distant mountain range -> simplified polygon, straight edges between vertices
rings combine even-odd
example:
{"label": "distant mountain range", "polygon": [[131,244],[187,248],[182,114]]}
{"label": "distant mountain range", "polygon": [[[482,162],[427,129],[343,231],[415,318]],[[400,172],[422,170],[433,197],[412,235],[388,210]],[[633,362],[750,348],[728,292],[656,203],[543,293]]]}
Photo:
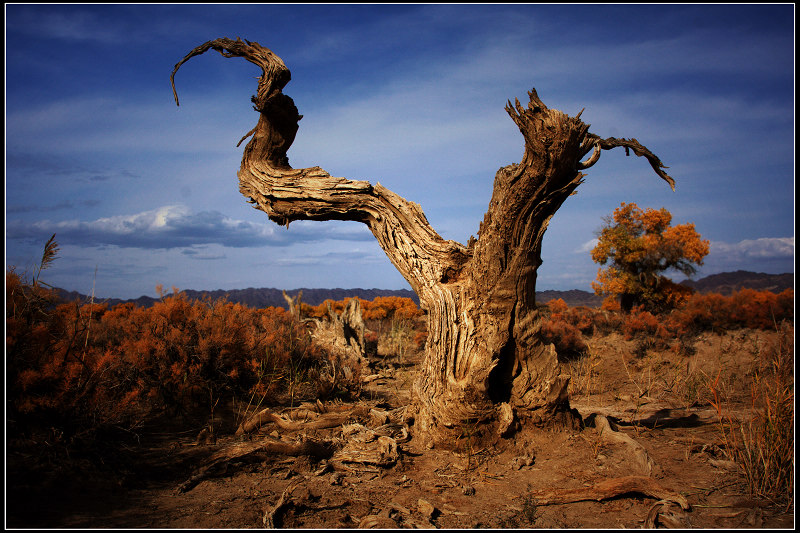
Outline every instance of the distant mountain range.
{"label": "distant mountain range", "polygon": [[[286,302],[282,295],[283,290],[274,288],[249,288],[245,289],[201,291],[191,290],[181,290],[189,299],[196,300],[208,298],[213,301],[224,298],[233,303],[239,303],[253,308],[280,307],[287,307]],[[355,289],[314,289],[305,288],[285,291],[288,295],[295,297],[299,291],[303,292],[301,301],[313,306],[323,303],[326,299],[337,300],[353,297],[357,297],[370,301],[379,296],[396,296],[412,298],[419,305],[419,300],[416,294],[411,290]],[[126,300],[118,299],[108,299],[98,300],[107,303],[111,307],[119,303],[134,302],[137,306],[150,307],[160,299],[141,295],[139,298]],[[69,292],[58,289],[60,297],[65,301],[86,300],[87,296],[74,291]]]}
{"label": "distant mountain range", "polygon": [[711,275],[695,281],[689,280],[681,282],[701,293],[716,293],[724,295],[729,295],[738,290],[745,288],[779,293],[786,289],[794,289],[794,273],[774,274],[755,273],[741,270],[733,272],[729,272]]}
{"label": "distant mountain range", "polygon": [[[788,288],[794,288],[794,273],[788,273],[775,275],[771,274],[749,272],[739,271],[711,275],[695,281],[688,280],[681,282],[704,294],[710,292],[728,295],[737,290],[744,288],[769,291],[778,293]],[[282,295],[282,290],[274,288],[248,288],[246,289],[202,291],[190,290],[181,291],[190,299],[209,298],[213,300],[224,298],[233,303],[240,303],[254,308],[275,307],[286,307],[286,303]],[[340,300],[355,296],[370,301],[379,296],[395,296],[411,298],[419,305],[419,299],[413,291],[405,289],[397,290],[369,289],[312,289],[306,288],[285,291],[292,297],[302,290],[302,301],[310,305],[318,305],[327,299]],[[566,291],[545,290],[537,292],[536,297],[538,303],[543,304],[551,300],[561,298],[570,306],[579,306],[598,307],[603,299],[590,292],[575,289]],[[134,299],[103,299],[98,301],[108,303],[109,307],[125,302],[134,302],[136,306],[150,307],[159,299],[145,296]],[[63,301],[88,300],[87,296],[74,291],[70,292],[57,288]]]}

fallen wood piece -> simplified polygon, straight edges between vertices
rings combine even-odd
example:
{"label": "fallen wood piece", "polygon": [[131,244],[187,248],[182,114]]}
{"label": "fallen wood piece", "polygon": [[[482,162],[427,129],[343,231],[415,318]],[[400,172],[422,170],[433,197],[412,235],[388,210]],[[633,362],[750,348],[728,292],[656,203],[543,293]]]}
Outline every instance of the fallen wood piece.
{"label": "fallen wood piece", "polygon": [[320,412],[314,408],[313,410],[302,407],[292,409],[284,412],[283,414],[287,416],[290,419],[294,421],[309,422],[307,421],[316,419],[320,416]]}
{"label": "fallen wood piece", "polygon": [[228,461],[221,461],[202,467],[193,475],[176,488],[176,493],[184,493],[189,491],[205,479],[222,475],[227,471]]}
{"label": "fallen wood piece", "polygon": [[339,451],[333,456],[332,463],[335,467],[345,463],[359,463],[386,467],[394,465],[397,461],[399,457],[397,449],[397,443],[389,437],[379,436],[376,440],[349,444]]}
{"label": "fallen wood piece", "polygon": [[392,422],[397,423],[401,423],[406,425],[413,419],[413,415],[409,415],[409,410],[407,406],[404,406],[388,411],[389,418]]}
{"label": "fallen wood piece", "polygon": [[645,529],[655,529],[657,525],[661,525],[667,528],[676,529],[686,529],[691,527],[687,514],[683,509],[674,509],[676,503],[666,500],[658,500],[651,508],[646,519],[645,524]]}
{"label": "fallen wood piece", "polygon": [[387,424],[389,421],[389,416],[387,412],[382,410],[376,409],[370,409],[369,416],[370,426],[381,426]]}
{"label": "fallen wood piece", "polygon": [[255,431],[267,423],[273,423],[284,430],[291,431],[298,431],[312,429],[323,429],[342,426],[352,417],[364,416],[369,413],[369,408],[364,406],[357,406],[346,411],[337,410],[316,416],[315,420],[305,421],[296,421],[288,419],[274,412],[267,408],[254,415],[244,423],[240,425],[235,434],[238,436]]}
{"label": "fallen wood piece", "polygon": [[239,436],[243,434],[252,432],[258,429],[263,425],[271,422],[285,429],[294,429],[296,424],[281,417],[277,414],[273,412],[268,408],[265,408],[240,425],[235,434],[235,435]]}
{"label": "fallen wood piece", "polygon": [[279,441],[266,441],[263,443],[262,450],[268,453],[294,456],[305,455],[311,456],[320,459],[328,459],[334,454],[334,446],[329,442],[306,438],[301,442],[296,444]]}
{"label": "fallen wood piece", "polygon": [[617,431],[611,426],[608,420],[605,416],[599,414],[594,417],[595,427],[600,434],[600,438],[606,442],[620,444],[629,448],[633,462],[633,466],[639,470],[639,474],[647,476],[651,474],[655,464],[643,446],[628,435]]}
{"label": "fallen wood piece", "polygon": [[283,412],[303,411],[304,410],[315,412],[318,414],[321,414],[327,411],[321,401],[318,399],[314,402],[301,402],[298,406],[284,409]]}
{"label": "fallen wood piece", "polygon": [[201,467],[188,479],[177,488],[177,492],[181,493],[189,491],[202,481],[208,478],[225,474],[229,463],[234,460],[244,460],[258,453],[295,456],[306,455],[321,459],[328,459],[334,454],[334,446],[326,441],[320,441],[307,438],[298,443],[290,443],[266,439],[258,442],[238,443],[223,448],[209,457],[205,464]]}
{"label": "fallen wood piece", "polygon": [[238,443],[232,446],[225,447],[212,454],[199,469],[175,490],[179,493],[187,492],[193,488],[205,479],[222,475],[226,472],[229,461],[240,458],[243,459],[257,451],[261,450],[263,446],[263,442],[255,442],[251,443]]}
{"label": "fallen wood piece", "polygon": [[389,437],[398,443],[404,443],[409,441],[410,437],[407,424],[388,423],[375,428],[372,430],[376,435]]}
{"label": "fallen wood piece", "polygon": [[390,502],[387,507],[381,510],[378,514],[365,516],[359,523],[358,529],[398,529],[398,526],[403,526],[414,529],[428,529],[436,527],[428,520],[423,522],[416,519],[412,516],[412,512],[407,508],[394,502]]}
{"label": "fallen wood piece", "polygon": [[546,489],[531,491],[530,495],[536,500],[536,505],[549,505],[573,503],[580,501],[600,501],[631,493],[637,493],[657,499],[677,503],[684,510],[690,509],[690,505],[684,496],[664,488],[651,478],[643,476],[627,476],[619,478],[613,478],[599,482],[592,486],[573,489],[562,489],[550,490]]}
{"label": "fallen wood piece", "polygon": [[358,529],[397,529],[398,525],[396,522],[387,516],[379,515],[367,515],[359,521]]}

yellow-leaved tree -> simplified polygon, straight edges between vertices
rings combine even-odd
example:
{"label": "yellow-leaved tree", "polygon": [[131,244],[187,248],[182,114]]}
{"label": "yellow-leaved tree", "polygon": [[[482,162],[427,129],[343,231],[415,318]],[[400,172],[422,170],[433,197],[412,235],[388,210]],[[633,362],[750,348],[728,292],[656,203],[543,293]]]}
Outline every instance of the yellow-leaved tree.
{"label": "yellow-leaved tree", "polygon": [[676,270],[688,276],[693,275],[709,251],[709,240],[702,240],[693,223],[671,226],[672,215],[666,208],[641,210],[635,203],[623,203],[614,212],[612,216],[603,218],[605,223],[599,232],[597,245],[591,252],[592,260],[607,267],[598,269],[597,281],[591,284],[596,294],[618,298],[623,311],[629,311],[635,306],[642,306],[649,311],[663,311],[678,306],[691,292],[690,288],[675,283],[663,275],[665,271]]}

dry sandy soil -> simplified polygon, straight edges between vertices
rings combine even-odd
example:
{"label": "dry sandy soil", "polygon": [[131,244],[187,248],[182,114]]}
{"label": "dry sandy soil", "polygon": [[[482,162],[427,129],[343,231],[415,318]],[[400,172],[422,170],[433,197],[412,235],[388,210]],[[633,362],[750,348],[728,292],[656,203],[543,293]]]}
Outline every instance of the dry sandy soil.
{"label": "dry sandy soil", "polygon": [[[720,369],[733,401],[729,409],[747,414],[746,384],[765,344],[774,341],[775,333],[744,330],[723,335],[705,334],[696,341],[696,353],[690,356],[661,352],[635,357],[634,343],[616,335],[590,338],[590,356],[566,364],[572,375],[571,403],[588,423],[582,430],[525,428],[490,448],[472,448],[468,430],[456,445],[457,453],[430,447],[413,439],[399,443],[399,459],[388,467],[353,463],[347,468],[334,468],[330,461],[257,452],[228,462],[194,484],[184,485],[212,455],[243,439],[234,435],[236,424],[231,415],[220,423],[215,444],[197,445],[197,430],[177,434],[162,428],[140,432],[140,444],[120,450],[127,460],[103,469],[75,459],[76,465],[42,467],[42,460],[15,452],[7,455],[6,527],[65,528],[252,528],[270,526],[285,528],[616,528],[667,527],[722,528],[793,528],[795,511],[750,496],[742,471],[723,454],[716,412],[705,398],[707,376],[715,376]],[[367,383],[359,404],[386,411],[408,404],[417,353],[400,362],[391,359],[374,361],[372,372],[382,376]],[[548,504],[546,496],[556,489],[577,489],[576,493],[625,476],[648,474],[660,486],[686,499],[688,510],[637,491],[601,500]],[[267,438],[292,442],[297,436],[267,423],[244,444]],[[342,427],[310,431],[317,439],[336,439]],[[612,423],[608,428],[590,424],[604,417]]]}

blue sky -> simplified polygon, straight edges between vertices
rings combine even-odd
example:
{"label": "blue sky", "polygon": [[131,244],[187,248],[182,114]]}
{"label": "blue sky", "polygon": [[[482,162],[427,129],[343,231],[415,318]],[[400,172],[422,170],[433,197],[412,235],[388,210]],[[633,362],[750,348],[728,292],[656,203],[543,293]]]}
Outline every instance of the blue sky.
{"label": "blue sky", "polygon": [[547,106],[581,117],[601,137],[635,137],[660,157],[678,183],[675,193],[653,173],[644,158],[628,157],[620,150],[605,152],[577,191],[555,215],[545,236],[537,289],[589,289],[598,267],[588,255],[603,218],[624,202],[670,210],[675,224],[693,222],[712,249],[697,277],[737,269],[774,273],[794,272],[794,5],[246,5],[6,5],[6,265],[30,273],[52,233],[60,244],[59,258],[41,277],[52,285],[105,297],[154,296],[156,284],[183,289],[292,288],[409,288],[364,226],[353,222],[294,222],[288,230],[273,223],[239,194],[237,176],[242,150],[236,143],[258,120],[250,102],[260,70],[242,59],[225,59],[213,51],[191,60],[175,75],[181,107],[175,105],[168,80],[173,67],[191,48],[217,37],[241,37],[271,48],[290,68],[293,80],[284,89],[304,116],[289,156],[292,167],[321,166],[333,175],[376,182],[421,205],[433,227],[444,237],[466,243],[484,217],[496,169],[522,159],[523,138],[503,108],[507,100],[527,102],[527,91],[534,87]]}

